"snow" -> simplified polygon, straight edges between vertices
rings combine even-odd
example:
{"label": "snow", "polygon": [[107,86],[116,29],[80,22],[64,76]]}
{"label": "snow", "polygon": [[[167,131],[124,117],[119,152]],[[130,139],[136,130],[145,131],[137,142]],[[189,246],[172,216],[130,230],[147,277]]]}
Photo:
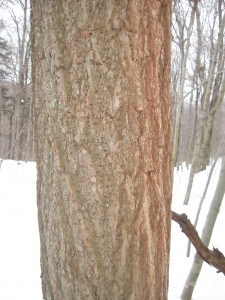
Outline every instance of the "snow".
{"label": "snow", "polygon": [[35,194],[36,186],[36,170],[35,163],[20,163],[13,161],[4,161],[0,171],[0,236],[1,240],[0,255],[0,280],[1,284],[0,291],[0,299],[5,300],[38,300],[42,299],[40,272],[40,266],[39,241],[37,219],[37,214]]}
{"label": "snow", "polygon": [[[0,292],[0,299],[9,300],[42,300],[40,273],[40,250],[37,219],[36,196],[36,165],[32,162],[27,163],[5,160],[2,165],[0,171],[0,236],[1,240],[0,257],[0,267],[1,265],[0,278],[1,285]],[[172,222],[172,226],[170,270],[170,279],[169,300],[178,300],[180,295],[192,262],[195,251],[192,249],[190,258],[186,258],[187,239],[176,223]],[[197,175],[195,179],[192,196],[188,206],[182,205],[188,177],[188,172],[185,168],[182,170],[174,172],[174,185],[173,210],[179,213],[187,213],[189,218],[193,221],[194,215],[203,191],[209,169]],[[215,269],[204,263],[203,268],[193,295],[193,300],[220,300],[224,299],[225,292],[224,275],[216,273]],[[214,230],[211,246],[217,247],[225,254],[225,240],[222,238],[224,225],[223,218],[225,214],[225,208],[223,204]],[[203,207],[203,211],[199,222],[198,233],[202,229],[208,209],[217,181],[219,170],[219,163],[215,174],[212,178],[212,182]]]}
{"label": "snow", "polygon": [[[188,243],[186,236],[182,233],[178,224],[172,221],[171,251],[170,268],[170,277],[169,300],[175,300],[179,299],[193,260],[195,253],[193,246],[192,248],[190,258],[186,258],[187,241]],[[185,195],[189,172],[185,169],[174,172],[173,201],[172,208],[175,212],[182,213],[186,213],[193,224],[194,222],[195,216],[207,179],[210,167],[208,167],[206,171],[200,173],[195,176],[193,188],[189,204],[188,206],[182,205]],[[204,263],[193,294],[193,300],[220,300],[224,299],[225,291],[225,281],[223,273],[218,274],[214,268],[205,263]],[[203,205],[202,210],[197,228],[198,233],[201,234],[208,211],[217,183],[220,167],[220,161],[219,161],[212,176],[210,185]],[[224,227],[225,205],[223,203],[215,225],[213,234],[209,248],[212,249],[213,245],[225,254],[225,240],[222,238],[224,234]]]}

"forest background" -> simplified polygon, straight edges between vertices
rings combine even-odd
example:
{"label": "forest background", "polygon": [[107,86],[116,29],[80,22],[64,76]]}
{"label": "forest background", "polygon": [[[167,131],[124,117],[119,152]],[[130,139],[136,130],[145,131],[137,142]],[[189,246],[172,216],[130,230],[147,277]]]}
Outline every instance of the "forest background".
{"label": "forest background", "polygon": [[[173,148],[173,164],[178,170],[185,167],[190,169],[187,181],[187,189],[183,201],[184,205],[188,205],[191,195],[194,178],[208,167],[209,171],[203,194],[196,209],[195,226],[197,225],[202,206],[218,159],[222,157],[221,171],[203,232],[202,239],[208,246],[223,198],[225,186],[225,171],[225,137],[224,133],[225,121],[225,107],[224,103],[225,83],[224,69],[225,59],[224,34],[225,24],[225,4],[224,0],[212,1],[181,1],[173,0],[172,27],[172,78],[173,122],[174,135]],[[30,10],[29,1],[25,0],[8,1],[0,2],[1,19],[0,24],[0,140],[0,156],[2,160],[9,159],[27,161],[35,161],[35,154],[32,124],[32,108],[30,46],[30,31],[29,18]],[[202,262],[199,258],[194,264],[183,291],[182,299],[190,299],[197,279],[196,273],[200,272]]]}

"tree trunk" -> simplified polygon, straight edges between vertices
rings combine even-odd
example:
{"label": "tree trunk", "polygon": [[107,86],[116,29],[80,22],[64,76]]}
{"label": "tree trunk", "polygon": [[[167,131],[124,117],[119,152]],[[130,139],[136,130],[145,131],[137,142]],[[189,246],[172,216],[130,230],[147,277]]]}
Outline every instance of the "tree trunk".
{"label": "tree trunk", "polygon": [[197,7],[197,3],[196,1],[194,5],[193,5],[189,24],[187,30],[187,43],[186,47],[182,47],[184,48],[182,52],[184,51],[181,56],[182,57],[181,70],[181,77],[179,91],[179,96],[176,110],[175,121],[174,129],[173,148],[173,166],[175,167],[177,163],[178,150],[179,146],[180,131],[181,125],[181,118],[184,101],[184,92],[185,82],[187,67],[187,61],[189,53],[191,41],[190,41],[193,29]]}
{"label": "tree trunk", "polygon": [[[206,184],[204,190],[203,194],[199,203],[197,212],[195,218],[194,227],[196,228],[197,226],[201,211],[206,195],[210,184],[211,179],[213,172],[218,160],[218,157],[216,157],[212,164],[212,165],[209,172]],[[192,241],[188,240],[187,254],[185,255],[188,257],[190,256],[191,242]]]}
{"label": "tree trunk", "polygon": [[[215,114],[219,107],[222,101],[225,90],[225,81],[221,84],[217,83],[222,81],[217,78],[216,71],[216,66],[218,66],[218,70],[220,74],[220,65],[223,65],[223,55],[221,55],[221,45],[223,45],[223,40],[225,25],[225,14],[223,15],[220,26],[216,46],[211,58],[208,77],[206,86],[205,86],[203,95],[201,100],[202,104],[196,135],[192,163],[189,180],[185,197],[184,204],[187,205],[189,201],[191,193],[194,175],[205,169],[209,161],[209,146],[211,141],[213,125]],[[213,90],[214,94],[211,95]]]}
{"label": "tree trunk", "polygon": [[16,57],[15,58],[16,64],[14,74],[16,81],[14,86],[15,100],[15,109],[13,114],[12,123],[11,143],[12,147],[9,151],[11,159],[20,160],[28,160],[25,156],[27,147],[26,142],[28,134],[28,120],[32,117],[28,113],[30,98],[28,97],[29,91],[28,84],[30,69],[30,44],[29,21],[28,17],[29,13],[29,1],[25,0],[23,1],[18,1],[18,5],[23,12],[19,18],[13,9],[9,9],[10,14],[17,33],[18,48]]}
{"label": "tree trunk", "polygon": [[171,142],[170,57],[170,27],[171,1],[155,0],[145,2],[140,0],[102,1],[32,0],[32,53],[35,129],[38,179],[37,184],[37,199],[41,249],[42,287],[44,299],[52,300],[75,299],[167,299],[169,246],[170,242],[171,166]]}
{"label": "tree trunk", "polygon": [[[210,206],[206,221],[203,230],[202,234],[201,239],[205,246],[208,247],[209,245],[212,234],[217,217],[218,216],[223,199],[225,191],[225,157],[223,157],[222,160],[220,173],[219,178],[212,202]],[[199,276],[202,268],[203,261],[200,256],[196,253],[195,258],[188,276],[181,296],[181,300],[188,300],[192,299],[192,295]]]}

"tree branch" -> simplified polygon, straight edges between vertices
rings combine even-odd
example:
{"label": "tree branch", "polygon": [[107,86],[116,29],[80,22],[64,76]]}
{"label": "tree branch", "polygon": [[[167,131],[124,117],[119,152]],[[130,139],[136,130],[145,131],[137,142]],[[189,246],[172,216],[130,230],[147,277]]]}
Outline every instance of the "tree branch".
{"label": "tree branch", "polygon": [[216,272],[222,272],[225,276],[225,258],[223,254],[217,248],[213,248],[213,250],[209,250],[202,242],[197,232],[194,227],[191,223],[186,214],[179,214],[173,211],[172,212],[172,219],[180,225],[182,231],[189,239],[202,259],[210,265],[214,267],[219,271]]}

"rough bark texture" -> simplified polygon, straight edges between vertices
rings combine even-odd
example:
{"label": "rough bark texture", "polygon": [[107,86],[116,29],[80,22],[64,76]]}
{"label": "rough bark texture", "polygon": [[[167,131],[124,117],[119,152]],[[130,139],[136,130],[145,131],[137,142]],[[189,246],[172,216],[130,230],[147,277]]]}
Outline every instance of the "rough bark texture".
{"label": "rough bark texture", "polygon": [[141,1],[136,0],[106,1],[32,0],[32,51],[34,106],[38,177],[37,186],[37,195],[41,248],[41,260],[43,291],[44,299],[167,299],[168,277],[168,261],[170,237],[171,169],[170,68],[170,26],[171,0],[161,0]]}

